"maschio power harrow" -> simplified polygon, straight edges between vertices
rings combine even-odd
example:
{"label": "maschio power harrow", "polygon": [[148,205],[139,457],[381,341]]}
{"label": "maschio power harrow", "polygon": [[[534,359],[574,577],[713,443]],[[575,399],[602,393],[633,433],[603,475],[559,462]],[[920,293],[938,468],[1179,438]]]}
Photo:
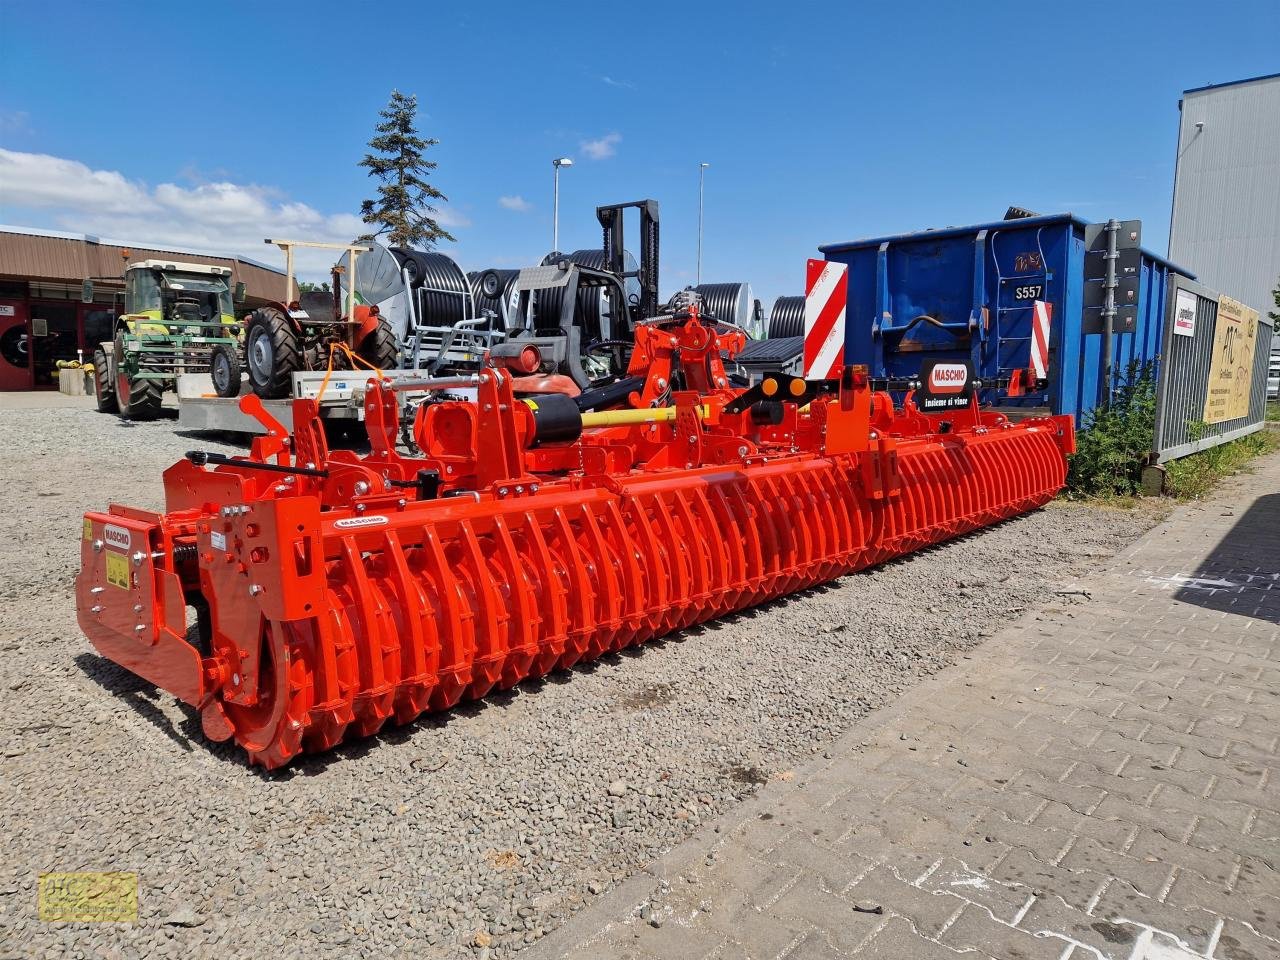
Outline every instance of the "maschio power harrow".
{"label": "maschio power harrow", "polygon": [[[537,368],[536,356],[499,357],[472,376],[368,384],[364,400],[370,453],[328,450],[314,401],[295,400],[293,437],[250,395],[240,402],[268,428],[246,459],[194,453],[165,471],[166,513],[116,506],[86,515],[77,595],[80,626],[100,653],[199,709],[205,733],[214,740],[233,738],[266,768],[400,722],[798,590],[1038,507],[1060,490],[1074,437],[1068,417],[1011,422],[974,404],[942,415],[921,413],[909,394],[901,409],[856,367],[831,382],[770,375],[748,391],[731,386],[721,361],[745,345],[741,332],[702,321],[695,305],[638,325],[630,367],[633,388],[620,409],[591,410],[590,393],[520,395],[522,374]],[[402,390],[466,392],[466,399],[438,398],[417,407],[411,429],[421,456],[404,457],[395,448]]]}

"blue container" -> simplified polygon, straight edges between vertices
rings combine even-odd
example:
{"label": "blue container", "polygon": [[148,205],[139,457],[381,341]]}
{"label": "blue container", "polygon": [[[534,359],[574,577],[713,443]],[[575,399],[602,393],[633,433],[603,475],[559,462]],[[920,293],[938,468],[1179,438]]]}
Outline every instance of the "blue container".
{"label": "blue container", "polygon": [[[1033,302],[1039,298],[1053,304],[1047,390],[1016,400],[1000,400],[1001,405],[1041,407],[1079,419],[1103,399],[1102,334],[1084,332],[1090,323],[1100,327],[1098,309],[1084,307],[1086,280],[1099,280],[1105,267],[1100,256],[1086,257],[1085,221],[1065,213],[820,246],[827,260],[849,265],[849,299],[846,328],[845,362],[869,365],[873,377],[915,377],[925,360],[969,360],[980,378],[989,381],[1029,367]],[[1131,361],[1158,361],[1171,273],[1194,276],[1144,249],[1141,259],[1137,317],[1131,332],[1113,332],[1113,377],[1123,376]]]}

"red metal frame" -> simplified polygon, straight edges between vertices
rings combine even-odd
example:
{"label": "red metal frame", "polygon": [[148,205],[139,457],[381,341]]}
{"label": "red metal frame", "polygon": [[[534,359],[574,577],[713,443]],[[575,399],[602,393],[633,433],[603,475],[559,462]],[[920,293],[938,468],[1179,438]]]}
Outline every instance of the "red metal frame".
{"label": "red metal frame", "polygon": [[[868,387],[865,372],[847,368],[838,389],[803,402],[804,381],[772,380],[783,407],[737,409],[721,357],[742,347],[741,333],[716,333],[693,314],[683,321],[638,326],[630,371],[647,375],[629,409],[657,411],[655,422],[586,426],[577,440],[541,443],[533,413],[506,370],[490,366],[479,374],[476,399],[422,405],[413,426],[421,457],[397,452],[398,404],[391,385],[370,381],[364,401],[371,453],[328,450],[313,401],[295,400],[292,438],[249,396],[241,404],[268,427],[246,460],[206,469],[184,460],[166,471],[164,515],[117,506],[87,515],[77,596],[82,627],[99,652],[200,708],[207,735],[241,742],[254,762],[275,768],[303,751],[331,748],[350,732],[369,735],[391,719],[399,722],[785,594],[1035,508],[1060,490],[1073,440],[1070,417],[1042,418],[1015,423],[974,406],[944,416],[922,414],[909,396],[902,410]],[[206,602],[208,638],[199,648],[185,640],[187,601]],[[438,496],[418,500],[413,484],[423,469],[440,475]],[[263,473],[254,464],[316,468],[326,475]]]}

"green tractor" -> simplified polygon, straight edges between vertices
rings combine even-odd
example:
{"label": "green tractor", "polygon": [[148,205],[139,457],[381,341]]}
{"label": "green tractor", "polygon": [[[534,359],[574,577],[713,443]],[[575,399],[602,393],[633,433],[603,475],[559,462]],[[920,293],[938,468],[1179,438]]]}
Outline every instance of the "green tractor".
{"label": "green tractor", "polygon": [[[151,259],[129,264],[124,275],[123,311],[116,321],[114,341],[101,343],[93,353],[95,395],[99,412],[118,413],[131,420],[152,420],[160,414],[163,391],[176,388],[177,375],[184,373],[210,373],[216,393],[222,396],[237,396],[241,383],[238,337],[241,330],[233,310],[244,297],[244,284],[231,285],[231,268]],[[92,281],[85,281],[86,296],[92,297]]]}

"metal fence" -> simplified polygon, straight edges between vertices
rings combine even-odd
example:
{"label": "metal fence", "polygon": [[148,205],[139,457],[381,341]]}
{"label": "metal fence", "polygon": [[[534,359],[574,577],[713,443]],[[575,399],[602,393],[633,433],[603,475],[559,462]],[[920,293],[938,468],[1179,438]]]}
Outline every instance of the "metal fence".
{"label": "metal fence", "polygon": [[[1219,295],[1202,284],[1171,274],[1161,365],[1157,389],[1156,424],[1153,451],[1156,463],[1173,460],[1254,432],[1262,428],[1265,415],[1269,352],[1274,331],[1271,322],[1262,314],[1256,331],[1247,416],[1206,424],[1205,417],[1218,316]],[[1179,323],[1178,311],[1180,302],[1186,307],[1188,294],[1195,298],[1193,331],[1189,336],[1177,331],[1186,329],[1185,322]]]}

